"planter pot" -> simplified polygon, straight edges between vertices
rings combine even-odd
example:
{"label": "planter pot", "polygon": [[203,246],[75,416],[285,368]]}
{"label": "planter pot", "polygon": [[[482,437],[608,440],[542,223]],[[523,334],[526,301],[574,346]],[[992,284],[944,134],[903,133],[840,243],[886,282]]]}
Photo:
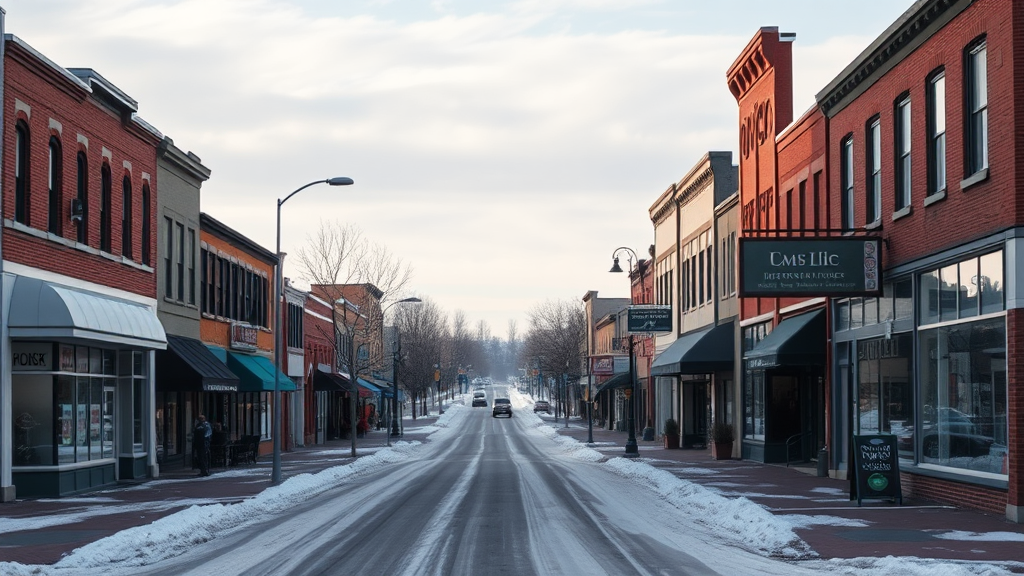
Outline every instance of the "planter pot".
{"label": "planter pot", "polygon": [[727,442],[711,442],[711,450],[713,459],[720,460],[731,459],[732,455],[733,441]]}
{"label": "planter pot", "polygon": [[665,449],[676,449],[680,448],[680,436],[677,434],[664,434]]}

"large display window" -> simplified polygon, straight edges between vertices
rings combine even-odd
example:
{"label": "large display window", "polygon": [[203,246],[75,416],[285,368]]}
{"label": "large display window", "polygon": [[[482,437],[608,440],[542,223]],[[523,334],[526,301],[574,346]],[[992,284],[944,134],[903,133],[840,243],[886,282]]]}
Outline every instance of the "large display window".
{"label": "large display window", "polygon": [[858,380],[858,425],[860,434],[893,434],[897,436],[900,458],[912,459],[914,447],[914,399],[911,367],[913,337],[910,333],[893,334],[890,338],[878,338],[857,342]]}

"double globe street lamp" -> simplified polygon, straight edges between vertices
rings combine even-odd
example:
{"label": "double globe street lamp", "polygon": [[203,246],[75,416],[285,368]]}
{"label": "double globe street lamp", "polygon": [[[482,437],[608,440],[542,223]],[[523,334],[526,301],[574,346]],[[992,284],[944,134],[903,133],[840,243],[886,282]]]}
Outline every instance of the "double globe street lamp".
{"label": "double globe street lamp", "polygon": [[336,177],[311,182],[297,189],[282,199],[277,199],[276,244],[275,254],[279,260],[275,270],[274,299],[274,330],[275,334],[274,355],[274,364],[276,368],[274,378],[273,448],[273,463],[271,484],[276,486],[282,482],[281,460],[282,418],[282,401],[280,375],[282,367],[281,356],[283,333],[281,322],[281,303],[283,296],[283,273],[281,261],[281,206],[296,194],[312,186],[325,183],[331,186],[342,186],[351,185],[355,182],[349,177]]}

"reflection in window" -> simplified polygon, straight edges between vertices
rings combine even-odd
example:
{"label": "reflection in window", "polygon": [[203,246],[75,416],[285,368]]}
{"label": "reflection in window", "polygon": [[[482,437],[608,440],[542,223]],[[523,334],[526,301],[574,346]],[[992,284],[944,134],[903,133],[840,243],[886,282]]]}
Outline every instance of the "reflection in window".
{"label": "reflection in window", "polygon": [[912,350],[912,337],[910,333],[900,333],[888,338],[881,338],[857,342],[858,366],[858,422],[861,434],[879,433],[896,435],[901,457],[912,458],[914,446],[913,386],[910,369]]}
{"label": "reflection in window", "polygon": [[1004,309],[1003,270],[1003,255],[1000,251],[984,255],[980,259],[981,308],[981,314],[986,314],[1000,311]]}
{"label": "reflection in window", "polygon": [[959,285],[957,265],[954,264],[943,268],[939,270],[939,291],[940,321],[956,320],[957,316],[957,289]]}
{"label": "reflection in window", "polygon": [[959,263],[959,302],[960,318],[975,316],[978,314],[978,259],[971,259]]}
{"label": "reflection in window", "polygon": [[1003,317],[921,331],[920,335],[921,389],[921,422],[919,432],[922,462],[975,471],[1004,474],[1007,442],[1006,329]]}
{"label": "reflection in window", "polygon": [[745,384],[746,399],[744,403],[745,414],[744,437],[750,439],[763,441],[765,437],[765,371],[757,370],[752,372],[748,372]]}

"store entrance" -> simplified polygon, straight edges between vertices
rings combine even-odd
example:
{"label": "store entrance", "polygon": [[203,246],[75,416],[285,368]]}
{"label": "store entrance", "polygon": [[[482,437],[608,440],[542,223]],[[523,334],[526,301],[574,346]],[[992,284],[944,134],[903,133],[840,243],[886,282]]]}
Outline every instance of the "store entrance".
{"label": "store entrance", "polygon": [[682,447],[687,448],[707,448],[710,405],[710,387],[708,381],[685,381],[683,387]]}

